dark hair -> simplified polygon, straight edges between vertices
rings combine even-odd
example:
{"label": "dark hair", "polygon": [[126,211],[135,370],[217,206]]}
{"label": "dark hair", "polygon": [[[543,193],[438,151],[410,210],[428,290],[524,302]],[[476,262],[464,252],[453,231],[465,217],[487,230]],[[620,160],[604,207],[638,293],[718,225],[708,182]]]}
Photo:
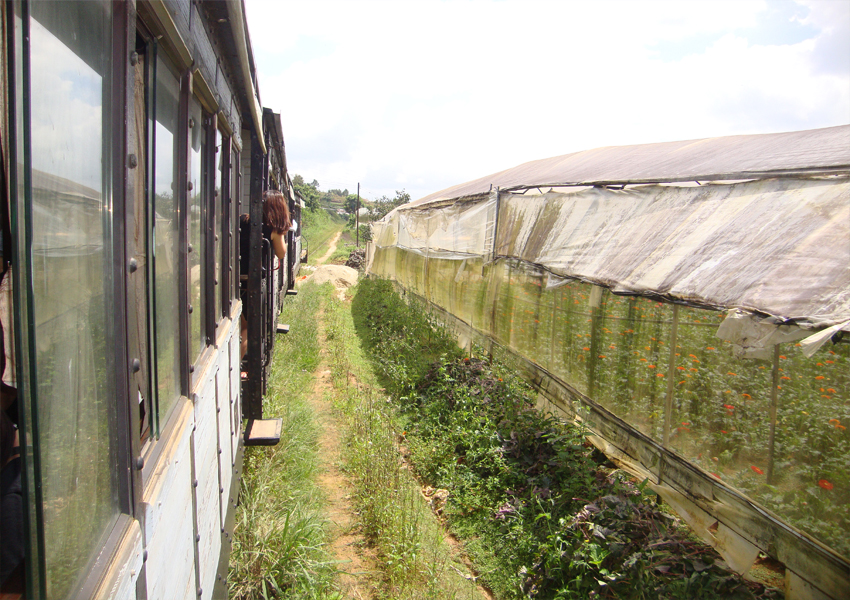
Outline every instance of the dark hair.
{"label": "dark hair", "polygon": [[291,222],[287,199],[282,192],[275,190],[269,190],[263,193],[263,221],[265,225],[269,226],[275,231],[280,234],[284,234],[290,230]]}

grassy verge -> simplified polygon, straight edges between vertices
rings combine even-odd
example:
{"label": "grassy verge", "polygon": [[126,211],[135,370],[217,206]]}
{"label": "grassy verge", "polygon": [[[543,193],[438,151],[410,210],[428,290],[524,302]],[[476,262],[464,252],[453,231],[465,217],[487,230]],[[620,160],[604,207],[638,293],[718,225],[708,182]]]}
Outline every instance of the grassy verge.
{"label": "grassy verge", "polygon": [[308,240],[309,248],[308,265],[315,265],[317,259],[324,255],[328,250],[330,242],[336,233],[341,230],[345,224],[345,220],[341,217],[331,214],[324,210],[318,210],[314,212],[304,211],[304,218],[305,222],[303,235]]}
{"label": "grassy verge", "polygon": [[277,339],[268,393],[264,410],[267,415],[283,418],[283,435],[278,446],[266,448],[258,447],[246,449],[243,485],[236,521],[229,576],[229,597],[236,600],[264,598],[335,599],[333,580],[335,569],[325,551],[325,523],[322,516],[323,497],[316,485],[318,427],[306,398],[312,389],[312,375],[319,362],[319,346],[316,333],[316,315],[324,294],[321,289],[309,284],[302,287],[298,296],[286,301],[281,318],[292,325],[289,335]]}
{"label": "grassy verge", "polygon": [[[401,416],[409,462],[423,483],[449,492],[443,512],[450,529],[462,539],[488,587],[501,599],[540,598],[559,600],[593,598],[649,599],[660,598],[779,598],[782,594],[748,582],[727,570],[713,549],[695,540],[677,518],[665,511],[654,494],[609,463],[585,441],[584,430],[534,411],[534,393],[512,373],[499,365],[463,357],[446,333],[429,325],[426,311],[401,300],[387,282],[367,280],[360,283],[352,309],[360,338]],[[367,410],[361,415],[361,427],[390,429]],[[373,402],[370,410],[389,411],[387,403]],[[382,481],[378,485],[391,489],[393,481]]]}
{"label": "grassy verge", "polygon": [[394,600],[429,600],[482,598],[465,567],[447,542],[442,528],[422,494],[418,483],[400,459],[404,435],[396,423],[394,409],[376,383],[371,366],[363,353],[348,305],[333,299],[325,311],[329,361],[335,388],[335,403],[346,430],[344,463],[356,485],[355,499],[358,510],[361,532],[377,554],[381,576],[377,597]]}

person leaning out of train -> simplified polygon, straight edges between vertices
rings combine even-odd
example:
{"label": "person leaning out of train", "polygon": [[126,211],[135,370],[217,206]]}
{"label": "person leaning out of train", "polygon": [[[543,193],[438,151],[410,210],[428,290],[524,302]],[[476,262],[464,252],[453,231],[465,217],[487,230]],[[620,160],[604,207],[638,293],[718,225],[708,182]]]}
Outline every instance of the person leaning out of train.
{"label": "person leaning out of train", "polygon": [[[286,198],[282,192],[275,190],[269,190],[263,193],[263,217],[262,234],[264,239],[268,240],[272,249],[279,260],[284,261],[286,254],[286,233],[293,227]],[[248,268],[250,225],[250,218],[248,214],[241,214],[240,219],[240,297],[244,305],[247,295]],[[241,319],[241,332],[240,361],[247,352],[247,321],[244,307]]]}

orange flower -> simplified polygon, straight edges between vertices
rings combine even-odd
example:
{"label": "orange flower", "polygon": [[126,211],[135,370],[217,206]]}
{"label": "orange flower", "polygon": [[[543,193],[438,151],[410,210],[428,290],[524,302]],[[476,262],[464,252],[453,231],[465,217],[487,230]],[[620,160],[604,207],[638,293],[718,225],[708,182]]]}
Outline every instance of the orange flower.
{"label": "orange flower", "polygon": [[820,375],[815,377],[816,380],[823,380],[825,377]]}
{"label": "orange flower", "polygon": [[836,429],[845,430],[846,430],[846,427],[840,424],[836,426]]}
{"label": "orange flower", "polygon": [[648,362],[646,358],[641,358],[640,361],[643,362]]}
{"label": "orange flower", "polygon": [[722,479],[721,478],[717,473],[711,472],[711,475],[718,479]]}
{"label": "orange flower", "polygon": [[695,372],[699,371],[698,370],[697,368],[692,368],[694,367],[690,368],[690,371]]}
{"label": "orange flower", "polygon": [[818,481],[818,485],[822,488],[826,490],[832,490],[834,487],[832,483],[825,479],[822,479]]}
{"label": "orange flower", "polygon": [[737,374],[733,372],[732,373],[731,371],[727,373],[727,375],[736,376],[737,376]]}
{"label": "orange flower", "polygon": [[662,373],[658,373],[657,372],[656,377],[663,377],[666,376]]}
{"label": "orange flower", "polygon": [[588,351],[591,349],[588,347],[583,347],[583,349],[582,347],[583,351]]}
{"label": "orange flower", "polygon": [[827,392],[832,393],[836,393],[836,390],[833,388],[827,388]]}
{"label": "orange flower", "polygon": [[826,360],[825,363],[830,364],[834,364],[834,361],[828,360]]}
{"label": "orange flower", "polygon": [[787,357],[783,355],[779,355],[781,356],[778,358],[782,359],[786,359]]}
{"label": "orange flower", "polygon": [[698,357],[693,354],[689,354],[689,357],[697,359],[696,358]]}
{"label": "orange flower", "polygon": [[723,407],[727,409],[728,410],[734,410],[735,407],[733,405],[727,404],[723,404]]}
{"label": "orange flower", "polygon": [[715,350],[715,348],[713,347],[706,347],[706,350]]}
{"label": "orange flower", "polygon": [[687,382],[683,380],[684,381],[681,381],[677,384],[680,385],[684,384]]}
{"label": "orange flower", "polygon": [[697,359],[692,359],[692,362],[696,363],[700,363],[701,362]]}
{"label": "orange flower", "polygon": [[747,394],[748,393],[744,393],[743,392],[742,397],[746,399],[751,399],[751,395]]}
{"label": "orange flower", "polygon": [[607,357],[604,355],[598,355],[598,358],[603,359]]}
{"label": "orange flower", "polygon": [[677,369],[680,370],[685,370],[685,367],[681,366],[677,366]]}
{"label": "orange flower", "polygon": [[721,433],[725,434],[729,433],[725,430],[721,430]]}
{"label": "orange flower", "polygon": [[689,426],[692,424],[689,422],[681,422],[681,425],[684,426]]}
{"label": "orange flower", "polygon": [[755,466],[751,466],[750,468],[756,473],[760,475],[763,475],[764,473],[761,469]]}
{"label": "orange flower", "polygon": [[651,364],[647,366],[649,367],[647,368],[654,369],[657,367],[655,365]]}
{"label": "orange flower", "polygon": [[789,380],[792,379],[788,376],[783,376],[779,379],[785,380]]}
{"label": "orange flower", "polygon": [[817,363],[816,367],[817,366],[821,367],[824,366],[823,363]]}
{"label": "orange flower", "polygon": [[840,422],[838,419],[834,418],[828,421],[828,423],[834,426],[836,426],[840,424]]}

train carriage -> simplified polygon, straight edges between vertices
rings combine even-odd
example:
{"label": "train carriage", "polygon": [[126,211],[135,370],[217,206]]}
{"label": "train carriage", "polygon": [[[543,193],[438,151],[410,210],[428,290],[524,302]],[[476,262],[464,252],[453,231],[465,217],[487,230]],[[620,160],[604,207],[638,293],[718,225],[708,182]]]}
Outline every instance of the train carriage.
{"label": "train carriage", "polygon": [[[3,274],[0,308],[4,343],[3,398],[4,440],[12,458],[4,462],[0,591],[12,598],[225,598],[227,565],[245,443],[274,443],[274,436],[252,436],[252,424],[263,422],[262,401],[281,302],[293,285],[301,256],[300,229],[287,233],[287,259],[260,252],[263,191],[280,189],[299,224],[301,203],[287,174],[280,115],[262,108],[242,1],[202,2],[188,0],[53,2],[14,0],[3,4],[2,68]],[[252,214],[247,302],[240,301],[239,215]],[[240,317],[247,312],[249,348],[243,365],[240,354]],[[5,485],[20,468],[20,491]]]}

